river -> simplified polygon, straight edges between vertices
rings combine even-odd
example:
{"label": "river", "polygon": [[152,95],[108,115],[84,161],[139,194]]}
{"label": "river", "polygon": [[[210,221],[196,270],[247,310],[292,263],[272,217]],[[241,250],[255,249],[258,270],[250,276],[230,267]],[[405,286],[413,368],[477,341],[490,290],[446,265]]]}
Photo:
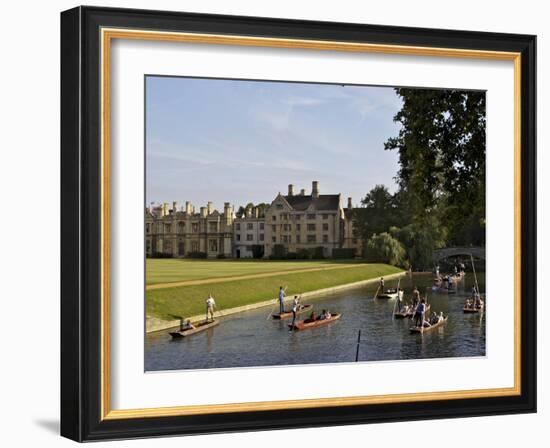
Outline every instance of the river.
{"label": "river", "polygon": [[[267,319],[270,309],[262,308],[222,318],[218,326],[190,337],[174,340],[165,332],[147,334],[145,344],[145,371],[184,369],[199,369],[346,362],[355,362],[358,333],[361,329],[359,361],[369,361],[485,356],[485,336],[486,314],[464,314],[461,309],[472,287],[473,277],[469,274],[459,282],[457,294],[449,295],[432,293],[433,274],[423,274],[402,277],[400,286],[405,289],[405,302],[410,301],[412,289],[416,284],[421,292],[428,291],[428,301],[431,305],[431,311],[442,312],[450,317],[446,324],[426,334],[410,334],[409,329],[412,322],[408,319],[391,319],[395,300],[373,300],[377,284],[335,293],[311,300],[317,313],[324,309],[343,314],[341,319],[326,326],[298,332],[288,332],[288,321],[275,321]],[[480,290],[485,292],[484,275],[478,275]],[[397,286],[396,281],[386,282],[386,286]]]}

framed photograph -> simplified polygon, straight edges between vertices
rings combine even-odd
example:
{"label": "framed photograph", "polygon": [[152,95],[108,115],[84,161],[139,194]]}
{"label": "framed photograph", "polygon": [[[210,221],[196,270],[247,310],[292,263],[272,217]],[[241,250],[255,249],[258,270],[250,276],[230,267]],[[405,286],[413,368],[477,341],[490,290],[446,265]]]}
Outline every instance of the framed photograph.
{"label": "framed photograph", "polygon": [[61,233],[62,237],[61,434],[80,441],[536,412],[536,321],[535,36],[88,7],[79,7],[61,13]]}

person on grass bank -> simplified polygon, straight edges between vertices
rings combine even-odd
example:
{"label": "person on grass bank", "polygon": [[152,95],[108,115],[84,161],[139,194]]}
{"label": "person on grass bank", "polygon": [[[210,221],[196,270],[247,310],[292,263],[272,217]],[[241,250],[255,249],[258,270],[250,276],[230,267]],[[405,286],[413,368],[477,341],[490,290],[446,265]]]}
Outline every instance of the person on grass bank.
{"label": "person on grass bank", "polygon": [[212,321],[214,321],[214,311],[216,304],[214,299],[210,293],[209,296],[206,301],[206,322],[208,322],[209,315],[210,316],[211,316]]}

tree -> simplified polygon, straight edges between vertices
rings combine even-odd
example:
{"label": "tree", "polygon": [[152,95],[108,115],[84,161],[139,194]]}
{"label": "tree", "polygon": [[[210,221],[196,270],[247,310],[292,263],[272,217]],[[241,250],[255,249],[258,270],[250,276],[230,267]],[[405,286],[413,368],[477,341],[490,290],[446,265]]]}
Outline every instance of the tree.
{"label": "tree", "polygon": [[372,235],[387,231],[389,227],[395,223],[396,217],[396,210],[394,200],[392,196],[384,185],[376,185],[361,201],[362,207],[354,210],[354,228],[356,232],[356,236],[361,237],[363,241],[367,241]]}
{"label": "tree", "polygon": [[485,121],[486,101],[484,92],[449,90],[432,90],[399,88],[395,90],[403,101],[403,106],[393,119],[402,125],[398,136],[387,140],[385,150],[399,150],[399,169],[397,177],[399,185],[399,202],[406,205],[409,222],[420,222],[426,213],[449,229],[450,242],[456,244],[470,244],[484,242],[485,188]]}
{"label": "tree", "polygon": [[408,264],[406,260],[406,251],[402,244],[388,233],[384,232],[385,233],[376,234],[370,237],[365,246],[365,258],[372,262],[379,262],[407,268]]}

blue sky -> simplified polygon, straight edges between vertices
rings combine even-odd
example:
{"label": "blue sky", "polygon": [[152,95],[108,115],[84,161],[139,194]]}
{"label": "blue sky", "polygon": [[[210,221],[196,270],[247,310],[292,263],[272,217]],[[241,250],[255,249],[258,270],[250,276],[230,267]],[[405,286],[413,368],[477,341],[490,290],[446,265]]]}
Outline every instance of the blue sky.
{"label": "blue sky", "polygon": [[188,199],[198,208],[210,200],[220,210],[226,200],[237,207],[250,202],[271,202],[279,191],[286,194],[288,184],[292,183],[297,193],[302,187],[310,195],[312,179],[319,181],[321,194],[341,194],[344,199],[351,195],[355,205],[376,184],[385,184],[394,192],[398,157],[397,152],[384,150],[383,145],[387,138],[397,135],[399,128],[393,121],[393,116],[401,107],[401,101],[391,88],[381,87],[201,79],[148,76],[146,82],[146,204],[177,201],[181,206]]}

